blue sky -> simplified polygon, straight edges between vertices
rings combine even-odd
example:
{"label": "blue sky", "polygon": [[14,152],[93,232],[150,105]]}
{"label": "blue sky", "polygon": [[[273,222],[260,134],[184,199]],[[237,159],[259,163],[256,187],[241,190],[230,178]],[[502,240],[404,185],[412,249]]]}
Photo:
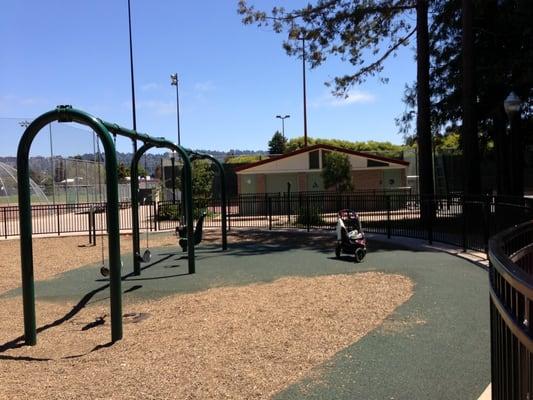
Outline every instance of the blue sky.
{"label": "blue sky", "polygon": [[[235,149],[266,149],[268,141],[276,130],[281,130],[281,121],[274,116],[278,114],[292,115],[285,123],[285,134],[289,137],[303,135],[302,86],[301,60],[287,56],[281,46],[284,37],[264,28],[243,25],[236,11],[237,0],[172,1],[131,0],[132,12],[138,131],[176,141],[176,108],[175,87],[170,86],[169,74],[177,72],[180,79],[180,113],[182,144],[191,148],[224,150]],[[0,17],[0,36],[4,38],[0,52],[0,156],[14,155],[21,131],[10,118],[33,118],[59,104],[70,104],[106,120],[131,128],[131,109],[127,12],[127,0],[61,1],[5,0]],[[353,89],[351,97],[344,101],[333,97],[323,83],[335,76],[352,70],[350,65],[334,59],[307,73],[308,136],[363,141],[370,140],[403,142],[393,121],[405,108],[401,100],[405,84],[414,80],[417,71],[410,47],[387,63],[385,74],[391,80],[387,85],[373,79]],[[54,128],[55,153],[66,155],[92,151],[90,135],[74,134],[75,130]],[[31,154],[47,154],[47,140],[40,134]],[[128,151],[130,147],[128,140],[118,140],[118,151]],[[269,8],[276,2],[256,0],[258,7]],[[302,1],[291,1],[286,7],[298,6]]]}

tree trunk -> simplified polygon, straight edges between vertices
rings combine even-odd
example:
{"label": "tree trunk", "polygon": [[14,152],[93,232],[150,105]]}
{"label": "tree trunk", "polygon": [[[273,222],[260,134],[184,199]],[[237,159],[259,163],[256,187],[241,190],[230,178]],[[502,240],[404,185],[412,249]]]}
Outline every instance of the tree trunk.
{"label": "tree trunk", "polygon": [[524,193],[524,186],[523,182],[524,170],[524,149],[523,136],[521,126],[521,119],[519,113],[517,113],[510,122],[511,126],[510,137],[511,135],[511,159],[510,157],[512,182],[511,187],[511,195],[519,197],[523,197]]}
{"label": "tree trunk", "polygon": [[497,190],[498,196],[508,196],[511,194],[511,190],[510,186],[512,177],[510,173],[509,162],[510,164],[509,143],[509,139],[506,133],[506,119],[503,108],[503,106],[494,111],[493,122],[494,135],[493,133],[495,152],[496,150],[497,176]]}
{"label": "tree trunk", "polygon": [[417,136],[419,155],[419,175],[421,200],[421,216],[424,224],[428,224],[431,222],[432,212],[432,204],[431,199],[434,194],[432,147],[431,125],[430,118],[430,103],[429,72],[430,68],[429,55],[428,12],[428,0],[418,0],[417,3]]}
{"label": "tree trunk", "polygon": [[472,27],[473,19],[473,9],[472,0],[462,0],[462,68],[463,66],[462,89],[463,117],[462,132],[463,159],[464,165],[464,193],[468,195],[479,195],[481,191],[480,156],[479,153],[479,145],[475,107],[474,70],[473,33]]}

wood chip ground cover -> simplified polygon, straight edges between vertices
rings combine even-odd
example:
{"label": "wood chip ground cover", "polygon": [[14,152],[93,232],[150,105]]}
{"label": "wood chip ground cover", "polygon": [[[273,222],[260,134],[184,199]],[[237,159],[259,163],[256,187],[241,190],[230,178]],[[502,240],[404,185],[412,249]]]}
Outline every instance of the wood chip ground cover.
{"label": "wood chip ground cover", "polygon": [[[314,277],[288,277],[266,284],[256,284],[243,287],[214,288],[198,293],[179,295],[124,306],[124,313],[141,313],[147,316],[136,323],[126,323],[124,340],[109,346],[108,302],[97,303],[85,308],[71,320],[39,333],[37,346],[9,349],[0,353],[0,398],[21,398],[44,399],[54,398],[157,399],[165,398],[186,399],[252,399],[267,398],[300,379],[337,353],[383,323],[384,319],[412,295],[413,284],[408,278],[398,275],[370,272],[361,274]],[[12,340],[22,332],[21,300],[11,298],[0,300],[0,346]],[[38,326],[42,326],[64,316],[74,305],[37,302]],[[103,317],[105,324],[90,324]]]}
{"label": "wood chip ground cover", "polygon": [[[100,262],[101,258],[102,242],[100,237],[97,238],[97,246],[85,246],[89,243],[87,236],[68,236],[33,239],[34,267],[35,280],[43,280],[68,270],[92,263]],[[0,245],[0,273],[2,277],[0,281],[0,293],[20,286],[21,275],[20,268],[20,240],[1,240]],[[151,246],[177,246],[177,238],[170,233],[153,235],[149,238]],[[131,235],[121,235],[121,252],[132,252],[132,242]],[[104,238],[104,256],[107,260],[107,238]],[[141,248],[144,249],[144,234],[142,238]]]}

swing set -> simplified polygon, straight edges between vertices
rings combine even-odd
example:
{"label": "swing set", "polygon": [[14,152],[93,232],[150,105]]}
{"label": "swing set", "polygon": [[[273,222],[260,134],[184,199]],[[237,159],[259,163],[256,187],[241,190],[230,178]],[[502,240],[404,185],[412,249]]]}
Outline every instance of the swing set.
{"label": "swing set", "polygon": [[[132,227],[133,263],[133,269],[134,275],[141,275],[141,263],[149,262],[151,258],[151,254],[148,245],[145,251],[141,255],[140,242],[139,212],[138,209],[139,205],[138,198],[139,187],[138,174],[138,165],[142,156],[150,149],[157,146],[157,144],[145,142],[145,144],[139,148],[132,158],[130,169],[131,173],[131,178],[130,182],[132,198],[131,197],[132,211]],[[223,251],[227,250],[227,232],[226,215],[227,203],[225,177],[225,172],[222,163],[211,155],[194,152],[190,150],[185,150],[190,161],[197,159],[206,159],[212,161],[218,169],[220,175],[221,189],[221,219],[222,249]],[[187,233],[192,230],[193,220],[186,216],[185,221]],[[183,197],[184,208],[187,209],[190,200],[188,196]],[[195,243],[190,241],[190,236],[186,235],[189,243]]]}
{"label": "swing set", "polygon": [[[140,261],[146,262],[149,258],[149,251],[140,257],[140,245],[138,215],[138,178],[137,165],[143,153],[152,147],[169,149],[177,152],[183,160],[183,186],[185,218],[187,225],[187,238],[190,244],[194,243],[192,200],[192,176],[190,155],[194,153],[163,138],[158,138],[136,132],[99,119],[89,114],[66,105],[58,107],[37,117],[25,130],[18,145],[17,156],[17,169],[21,258],[24,325],[24,337],[26,345],[35,345],[37,341],[36,332],[35,295],[33,265],[32,218],[30,193],[29,156],[31,145],[35,137],[43,127],[52,122],[75,122],[90,127],[102,142],[105,158],[106,190],[107,199],[106,214],[108,237],[108,268],[110,292],[111,336],[112,343],[123,338],[122,317],[121,266],[117,159],[115,149],[115,143],[112,137],[118,135],[143,142],[143,146],[134,155],[131,167],[133,234],[134,254],[134,274],[140,274]],[[222,166],[218,161],[222,180],[222,191],[223,195],[222,214],[223,248],[226,248],[225,193],[224,174]],[[187,250],[188,268],[189,274],[195,274],[195,254],[194,245],[190,245]]]}

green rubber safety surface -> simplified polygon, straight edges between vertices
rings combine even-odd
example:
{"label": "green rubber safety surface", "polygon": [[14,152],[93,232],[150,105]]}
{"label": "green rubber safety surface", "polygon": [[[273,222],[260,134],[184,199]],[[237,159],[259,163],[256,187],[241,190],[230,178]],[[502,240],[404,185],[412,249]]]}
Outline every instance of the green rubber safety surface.
{"label": "green rubber safety surface", "polygon": [[313,371],[311,379],[307,378],[278,394],[275,399],[395,399],[477,399],[490,381],[490,344],[487,272],[467,261],[442,253],[415,252],[406,250],[380,251],[369,255],[369,262],[361,265],[360,271],[370,269],[378,263],[381,271],[399,273],[413,279],[416,284],[413,297],[397,309],[381,327],[339,353],[329,362]]}
{"label": "green rubber safety surface", "polygon": [[[247,285],[252,283],[269,282],[288,276],[313,276],[374,271],[400,274],[411,278],[415,284],[413,297],[395,310],[382,326],[342,351],[301,380],[276,395],[276,399],[466,399],[476,399],[490,382],[490,354],[488,288],[487,272],[470,262],[444,253],[403,249],[387,241],[374,239],[370,242],[368,254],[363,263],[354,263],[351,257],[335,258],[333,248],[293,247],[289,244],[273,245],[259,243],[231,245],[226,253],[213,246],[202,245],[197,249],[196,274],[188,275],[186,253],[172,253],[172,247],[152,249],[152,262],[143,265],[142,276],[133,276],[131,255],[123,257],[123,302],[134,302],[176,294],[196,292],[215,287]],[[99,275],[99,265],[90,265],[58,275],[51,280],[35,282],[36,296],[40,301],[78,301],[87,304],[107,299],[109,295],[108,280]],[[20,296],[20,290],[13,290],[0,297]]]}

